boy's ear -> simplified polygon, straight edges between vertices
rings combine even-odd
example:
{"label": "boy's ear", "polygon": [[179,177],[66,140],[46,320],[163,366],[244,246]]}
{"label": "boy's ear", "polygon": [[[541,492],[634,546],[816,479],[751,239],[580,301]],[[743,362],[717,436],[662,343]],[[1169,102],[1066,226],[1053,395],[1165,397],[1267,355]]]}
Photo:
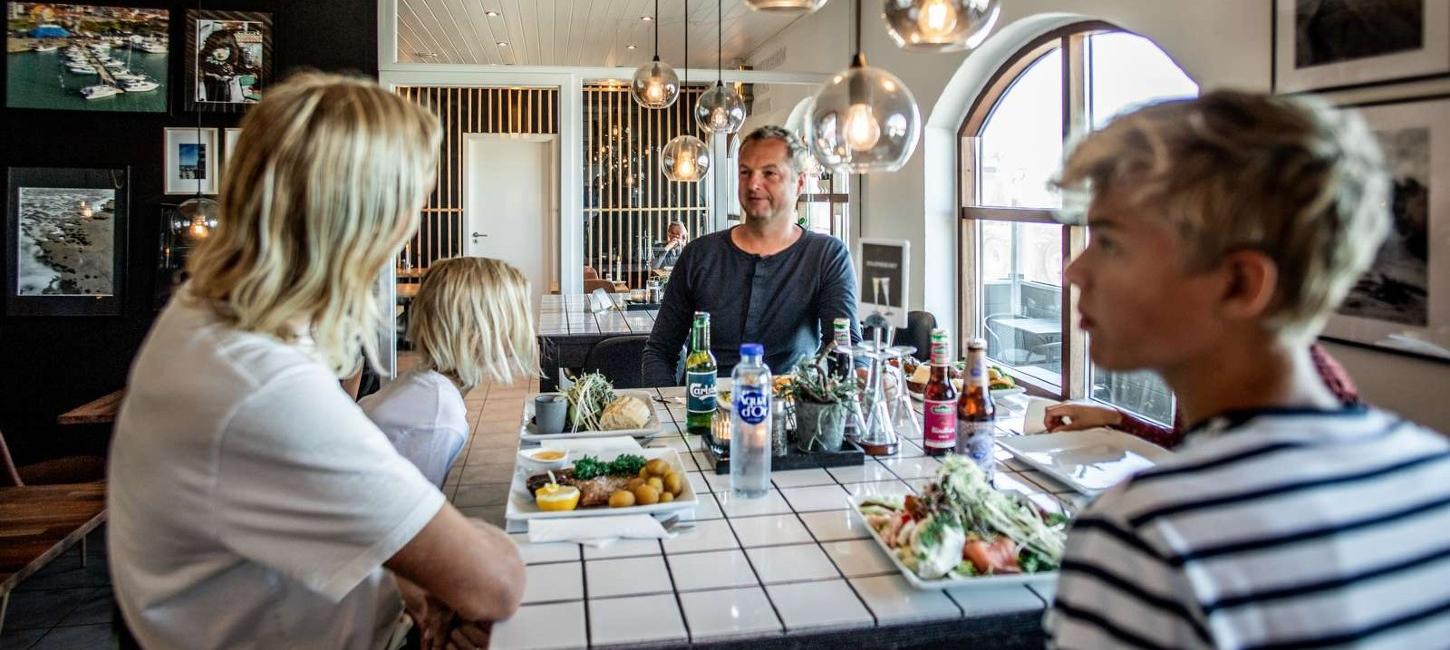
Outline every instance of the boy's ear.
{"label": "boy's ear", "polygon": [[1228,275],[1222,298],[1222,311],[1225,316],[1237,320],[1256,320],[1263,317],[1272,306],[1277,291],[1278,275],[1277,264],[1268,255],[1256,250],[1237,250],[1226,254],[1222,261],[1222,272]]}

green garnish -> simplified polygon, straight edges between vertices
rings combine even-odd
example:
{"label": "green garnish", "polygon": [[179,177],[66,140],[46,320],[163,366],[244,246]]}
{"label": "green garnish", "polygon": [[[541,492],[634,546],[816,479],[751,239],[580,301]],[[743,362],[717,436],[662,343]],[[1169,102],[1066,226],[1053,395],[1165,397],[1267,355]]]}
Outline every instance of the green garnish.
{"label": "green garnish", "polygon": [[612,461],[604,462],[593,456],[586,455],[574,462],[573,477],[579,480],[587,480],[606,475],[635,475],[643,468],[646,462],[643,457],[631,454],[622,454]]}

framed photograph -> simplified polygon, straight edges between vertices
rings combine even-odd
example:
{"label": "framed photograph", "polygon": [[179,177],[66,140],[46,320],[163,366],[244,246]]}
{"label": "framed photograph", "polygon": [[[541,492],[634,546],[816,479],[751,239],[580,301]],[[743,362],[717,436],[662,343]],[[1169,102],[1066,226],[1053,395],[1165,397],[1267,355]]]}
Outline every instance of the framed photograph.
{"label": "framed photograph", "polygon": [[243,129],[237,128],[226,128],[224,131],[224,137],[222,146],[221,165],[223,175],[227,169],[237,142],[241,135]]}
{"label": "framed photograph", "polygon": [[9,168],[7,234],[5,299],[7,316],[120,315],[125,272],[128,214],[128,169]]}
{"label": "framed photograph", "polygon": [[1393,80],[1450,73],[1450,3],[1443,0],[1275,0],[1273,51],[1275,92],[1286,93],[1372,84]]}
{"label": "framed photograph", "polygon": [[860,239],[860,249],[858,257],[861,261],[861,268],[858,274],[859,280],[857,313],[863,327],[873,326],[872,323],[889,323],[892,327],[903,328],[907,326],[908,314],[907,298],[910,242],[903,240],[864,239]]}
{"label": "framed photograph", "polygon": [[165,129],[164,148],[165,174],[164,192],[169,195],[183,194],[192,195],[215,195],[218,189],[216,157],[219,153],[218,132],[213,128],[172,127]]}
{"label": "framed photograph", "polygon": [[169,14],[168,10],[96,5],[13,2],[7,3],[7,108],[168,113],[169,44]]}
{"label": "framed photograph", "polygon": [[1361,107],[1361,111],[1379,139],[1393,183],[1392,228],[1368,272],[1358,281],[1324,331],[1325,337],[1450,361],[1450,98]]}
{"label": "framed photograph", "polygon": [[188,10],[186,14],[185,75],[185,109],[195,111],[238,112],[259,101],[263,93],[272,82],[273,48],[272,13],[206,10]]}

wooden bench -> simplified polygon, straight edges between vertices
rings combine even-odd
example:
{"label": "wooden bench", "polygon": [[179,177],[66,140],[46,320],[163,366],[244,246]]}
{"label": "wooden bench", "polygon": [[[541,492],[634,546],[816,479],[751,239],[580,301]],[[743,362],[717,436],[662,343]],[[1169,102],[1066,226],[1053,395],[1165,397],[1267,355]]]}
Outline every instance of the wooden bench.
{"label": "wooden bench", "polygon": [[105,520],[106,485],[102,482],[76,484],[42,485],[0,488],[0,633],[3,633],[4,618],[11,592],[17,586],[78,542],[82,543],[82,562],[85,563],[85,537]]}

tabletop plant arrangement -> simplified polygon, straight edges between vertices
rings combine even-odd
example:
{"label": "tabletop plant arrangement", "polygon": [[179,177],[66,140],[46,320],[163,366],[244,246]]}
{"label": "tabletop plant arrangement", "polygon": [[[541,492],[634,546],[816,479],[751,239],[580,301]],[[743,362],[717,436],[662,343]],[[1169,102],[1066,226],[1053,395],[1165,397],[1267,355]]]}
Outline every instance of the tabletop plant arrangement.
{"label": "tabletop plant arrangement", "polygon": [[847,419],[853,413],[858,394],[857,383],[854,376],[839,377],[817,364],[801,363],[792,371],[786,398],[794,404],[795,427],[795,443],[798,449],[808,452],[821,450],[828,451],[838,451],[843,443]]}

